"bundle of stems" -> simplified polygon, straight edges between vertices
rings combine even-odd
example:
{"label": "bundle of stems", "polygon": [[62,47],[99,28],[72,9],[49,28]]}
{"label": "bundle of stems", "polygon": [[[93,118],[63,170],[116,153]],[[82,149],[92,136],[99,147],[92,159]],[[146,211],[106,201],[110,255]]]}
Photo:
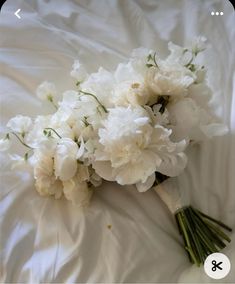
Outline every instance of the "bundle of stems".
{"label": "bundle of stems", "polygon": [[200,264],[203,264],[208,255],[217,252],[226,247],[225,241],[230,242],[231,240],[228,236],[222,229],[222,228],[230,232],[233,230],[223,223],[207,215],[191,206],[186,206],[175,213],[176,222],[178,226],[179,232],[182,236],[184,241],[185,248],[188,254],[190,262],[200,266]]}
{"label": "bundle of stems", "polygon": [[208,255],[219,251],[226,247],[226,242],[230,242],[231,240],[225,231],[231,232],[233,230],[228,226],[224,224],[224,223],[213,218],[190,205],[185,205],[186,201],[185,201],[182,193],[179,188],[170,182],[171,179],[161,174],[156,173],[156,181],[154,186],[155,190],[171,212],[175,217],[179,232],[183,239],[184,243],[184,247],[188,255],[190,262],[199,266],[203,264]]}

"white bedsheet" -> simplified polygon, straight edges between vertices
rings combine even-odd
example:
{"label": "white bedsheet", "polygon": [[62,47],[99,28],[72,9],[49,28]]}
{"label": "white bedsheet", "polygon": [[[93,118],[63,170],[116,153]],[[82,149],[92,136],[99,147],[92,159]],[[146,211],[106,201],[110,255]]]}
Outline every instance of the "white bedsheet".
{"label": "white bedsheet", "polygon": [[[73,60],[79,57],[86,65],[89,71],[96,71],[100,65],[112,70],[117,63],[128,58],[132,49],[142,46],[157,49],[161,55],[167,55],[167,41],[183,44],[196,35],[205,35],[212,46],[205,57],[209,71],[209,78],[215,94],[213,104],[230,129],[230,134],[194,147],[190,150],[188,167],[178,180],[182,188],[189,191],[192,203],[205,212],[224,221],[235,229],[235,106],[234,77],[235,57],[234,46],[235,28],[234,13],[231,3],[226,0],[125,0],[63,0],[8,0],[3,6],[0,16],[0,54],[1,134],[6,130],[4,126],[9,118],[17,114],[34,115],[54,111],[49,107],[43,107],[35,95],[36,86],[46,79],[55,82],[61,92],[71,87],[73,83],[69,73]],[[133,187],[122,188],[114,184],[105,184],[95,193],[90,206],[84,214],[65,200],[56,201],[49,198],[42,198],[35,192],[32,177],[11,171],[9,163],[5,154],[1,154],[0,160],[1,170],[1,201],[0,205],[1,219],[1,282],[8,282],[159,282],[216,282],[205,275],[203,267],[199,268],[190,265],[184,251],[174,220],[153,190],[140,194]],[[235,267],[235,240],[233,232],[232,241],[224,251]],[[235,279],[235,269],[221,282],[232,283]],[[224,11],[224,16],[210,16],[211,11]],[[13,13],[20,8],[20,21]],[[21,151],[21,146],[15,146],[12,152],[16,149]]]}

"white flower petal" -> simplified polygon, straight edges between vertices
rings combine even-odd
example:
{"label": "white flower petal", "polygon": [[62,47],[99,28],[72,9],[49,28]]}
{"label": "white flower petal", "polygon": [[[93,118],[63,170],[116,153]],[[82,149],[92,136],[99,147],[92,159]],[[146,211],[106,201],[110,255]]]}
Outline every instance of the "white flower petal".
{"label": "white flower petal", "polygon": [[72,67],[71,76],[75,78],[78,82],[82,82],[86,79],[88,75],[86,70],[83,64],[81,64],[79,60],[75,60],[73,65]]}
{"label": "white flower petal", "polygon": [[136,184],[136,187],[139,192],[144,192],[146,191],[152,187],[155,181],[155,173],[154,173],[150,176],[149,176],[147,180],[145,181],[147,182],[142,183],[140,182]]}
{"label": "white flower petal", "polygon": [[56,148],[56,150],[54,158],[54,164],[55,176],[63,181],[69,180],[70,179],[76,174],[77,168],[77,160],[76,156],[78,151],[78,146],[72,139],[68,138],[61,138]]}
{"label": "white flower petal", "polygon": [[57,93],[55,85],[53,83],[46,81],[45,81],[39,85],[36,91],[37,97],[42,100],[50,100],[56,97]]}
{"label": "white flower petal", "polygon": [[[113,109],[109,109],[109,113],[107,118],[103,123],[104,127],[99,130],[99,143],[95,152],[95,160],[92,164],[97,173],[103,178],[109,180],[114,180],[123,185],[127,184],[146,183],[152,181],[148,178],[153,175],[156,171],[165,173],[168,172],[171,176],[183,170],[186,165],[186,156],[182,153],[185,149],[187,145],[185,141],[174,143],[169,138],[172,132],[172,130],[156,124],[152,125],[152,122],[148,114],[151,110],[147,111],[139,106],[135,108],[131,107],[125,108],[121,107],[117,107]],[[153,118],[156,115],[152,114]]]}
{"label": "white flower petal", "polygon": [[10,148],[11,144],[11,143],[10,139],[0,139],[0,152],[2,152],[6,151]]}
{"label": "white flower petal", "polygon": [[81,143],[78,151],[76,157],[78,159],[80,159],[84,153],[85,149],[85,144],[83,139],[82,136],[80,140],[81,142]]}
{"label": "white flower petal", "polygon": [[229,130],[227,126],[223,124],[219,123],[210,123],[212,124],[200,126],[201,130],[204,132],[207,137],[212,138],[214,136],[222,136],[228,133],[228,129]]}
{"label": "white flower petal", "polygon": [[16,116],[12,118],[8,121],[7,126],[8,127],[14,132],[25,134],[26,133],[31,129],[32,125],[32,121],[30,117],[19,115]]}
{"label": "white flower petal", "polygon": [[75,178],[63,182],[63,191],[66,199],[72,201],[73,204],[79,207],[84,207],[88,206],[90,199],[92,195],[92,190],[88,188],[86,181],[81,183]]}

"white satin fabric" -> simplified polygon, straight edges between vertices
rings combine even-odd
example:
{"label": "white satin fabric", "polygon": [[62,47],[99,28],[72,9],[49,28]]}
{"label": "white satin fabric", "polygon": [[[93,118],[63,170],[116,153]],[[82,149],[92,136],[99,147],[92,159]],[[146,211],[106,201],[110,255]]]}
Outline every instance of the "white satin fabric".
{"label": "white satin fabric", "polygon": [[[118,62],[127,59],[132,49],[142,46],[158,50],[159,55],[167,55],[167,41],[183,44],[196,35],[203,35],[207,37],[211,45],[204,58],[209,69],[209,79],[215,95],[212,104],[231,130],[228,135],[192,147],[188,154],[189,162],[186,170],[177,180],[182,189],[189,192],[191,203],[205,212],[224,221],[235,229],[235,189],[235,95],[234,90],[235,78],[234,73],[235,61],[234,44],[235,30],[234,11],[229,1],[224,0],[90,0],[8,0],[3,6],[0,16],[0,55],[1,133],[7,130],[3,127],[10,117],[20,114],[33,116],[52,112],[53,108],[43,106],[35,95],[36,86],[44,80],[54,81],[60,92],[71,88],[73,81],[68,74],[74,59],[80,58],[85,64],[90,72],[97,70],[100,65],[112,71]],[[197,268],[189,263],[173,218],[153,189],[141,194],[131,187],[124,188],[108,182],[95,192],[90,206],[85,212],[81,212],[67,201],[40,197],[35,191],[32,176],[11,171],[6,154],[1,154],[0,160],[1,170],[1,281],[37,283],[42,282],[160,282],[201,283],[216,282],[205,275],[203,267]],[[230,258],[233,268],[235,265],[235,239],[232,233],[232,242],[223,252]],[[234,269],[222,282],[232,283],[235,278]],[[224,11],[224,16],[211,16],[211,11]],[[23,151],[15,142],[12,152]],[[20,8],[20,21],[13,13]]]}

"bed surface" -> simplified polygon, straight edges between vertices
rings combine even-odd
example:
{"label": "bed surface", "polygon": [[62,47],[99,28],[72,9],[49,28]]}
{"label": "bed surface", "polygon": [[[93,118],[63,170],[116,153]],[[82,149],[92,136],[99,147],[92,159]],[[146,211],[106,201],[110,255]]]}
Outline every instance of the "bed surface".
{"label": "bed surface", "polygon": [[[148,1],[84,0],[30,0],[9,0],[3,5],[0,16],[0,56],[1,138],[5,130],[4,126],[10,117],[20,114],[32,116],[53,112],[51,107],[42,105],[35,95],[35,90],[38,84],[45,80],[54,81],[60,93],[72,87],[73,81],[69,74],[73,61],[78,58],[84,62],[90,72],[95,72],[100,65],[112,71],[120,61],[126,60],[133,49],[142,46],[155,49],[164,57],[167,53],[167,42],[171,41],[182,45],[195,36],[200,35],[206,36],[211,46],[205,57],[209,72],[209,81],[215,94],[212,103],[218,113],[230,129],[229,134],[194,146],[189,153],[189,163],[185,171],[177,180],[181,187],[189,192],[191,203],[210,215],[222,220],[235,229],[235,93],[234,89],[235,79],[234,73],[235,61],[235,22],[234,11],[229,1],[206,0],[208,1],[180,0]],[[153,190],[140,194],[131,186],[124,188],[112,183],[106,183],[95,192],[89,208],[84,213],[66,201],[40,197],[35,191],[32,176],[12,171],[6,154],[0,155],[1,176],[0,204],[1,240],[1,282],[26,282],[30,283],[45,282],[161,282],[198,283],[219,282],[206,276],[203,269],[190,265],[186,256],[172,216]],[[223,252],[229,257],[233,267],[235,263],[235,240],[233,232],[232,242]],[[235,278],[235,270],[220,282],[232,283]],[[224,11],[224,16],[211,16],[211,11]],[[20,8],[20,20],[13,13]],[[15,144],[12,153],[23,148]]]}

